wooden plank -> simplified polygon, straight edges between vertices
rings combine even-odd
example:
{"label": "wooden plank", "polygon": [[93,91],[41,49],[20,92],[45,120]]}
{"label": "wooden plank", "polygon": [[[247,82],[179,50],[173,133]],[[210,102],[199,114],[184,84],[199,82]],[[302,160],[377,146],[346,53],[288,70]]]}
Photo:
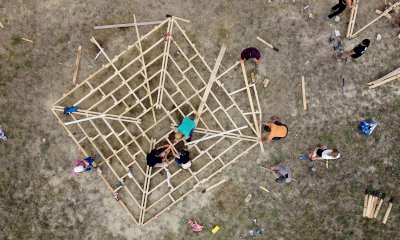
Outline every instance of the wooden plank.
{"label": "wooden plank", "polygon": [[307,103],[306,98],[305,83],[304,76],[302,76],[301,79],[302,91],[303,107],[304,110],[307,110]]}
{"label": "wooden plank", "polygon": [[258,135],[260,130],[259,129],[258,121],[256,115],[253,101],[252,96],[249,85],[248,81],[247,76],[246,70],[243,62],[241,63],[242,71],[245,83],[247,89],[248,99],[250,104],[251,110],[252,113],[253,111],[253,115],[254,127],[256,131],[255,134]]}
{"label": "wooden plank", "polygon": [[369,82],[368,85],[372,85],[382,81],[386,79],[396,75],[399,74],[400,74],[400,67],[396,69],[380,78],[376,80]]}
{"label": "wooden plank", "polygon": [[356,0],[355,3],[354,7],[351,10],[350,20],[349,23],[346,36],[348,38],[352,37],[352,34],[353,32],[356,19],[357,12],[358,10],[358,6],[359,0]]}
{"label": "wooden plank", "polygon": [[76,82],[79,68],[81,55],[82,47],[83,46],[79,46],[77,52],[76,60],[75,65],[75,67],[73,77],[73,84],[77,83]]}
{"label": "wooden plank", "polygon": [[[375,10],[375,13],[379,15],[383,14],[384,12],[380,10]],[[389,18],[387,19],[391,19],[392,18],[390,14],[388,13],[383,15],[385,16],[383,17]]]}
{"label": "wooden plank", "polygon": [[97,30],[107,29],[118,28],[135,27],[139,26],[154,25],[159,24],[164,22],[162,21],[148,21],[150,22],[145,22],[135,23],[137,22],[131,23],[117,24],[107,25],[103,25],[95,26],[94,29]]}
{"label": "wooden plank", "polygon": [[397,79],[400,78],[400,74],[396,74],[398,75],[395,75],[391,77],[377,83],[369,86],[370,89],[372,89],[380,86],[392,81]]}
{"label": "wooden plank", "polygon": [[261,38],[257,36],[256,39],[264,44],[270,48],[276,51],[279,51],[279,49],[278,49],[271,44]]}
{"label": "wooden plank", "polygon": [[33,41],[29,39],[25,38],[21,38],[22,40],[28,42],[33,43]]}
{"label": "wooden plank", "polygon": [[266,78],[263,80],[263,85],[265,89],[268,85],[270,81],[270,80]]}
{"label": "wooden plank", "polygon": [[203,111],[206,104],[207,99],[211,91],[212,86],[216,79],[216,76],[223,58],[226,49],[226,45],[224,43],[221,48],[215,64],[210,76],[207,86],[204,93],[199,107],[196,114],[195,121],[196,125],[198,124],[200,117]]}

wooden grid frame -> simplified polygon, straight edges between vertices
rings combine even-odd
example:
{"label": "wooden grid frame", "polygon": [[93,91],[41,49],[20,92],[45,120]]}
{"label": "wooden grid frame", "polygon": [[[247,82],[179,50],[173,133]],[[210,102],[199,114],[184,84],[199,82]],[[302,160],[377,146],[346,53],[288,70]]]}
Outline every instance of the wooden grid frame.
{"label": "wooden grid frame", "polygon": [[[248,82],[247,74],[244,63],[236,62],[222,73],[218,74],[226,46],[222,46],[213,69],[211,69],[182,28],[180,22],[189,23],[189,21],[178,17],[169,17],[140,38],[135,16],[133,16],[138,40],[124,51],[111,59],[94,37],[90,39],[105,57],[108,63],[75,87],[54,103],[51,109],[57,119],[85,156],[99,155],[101,160],[96,159],[98,174],[112,194],[118,193],[124,196],[118,202],[137,225],[141,227],[153,220],[176,204],[207,181],[246,154],[258,145],[264,151],[261,139],[261,126],[262,114],[256,86]],[[164,169],[154,169],[146,165],[146,154],[157,145],[163,143],[173,144],[168,137],[172,134],[179,121],[175,115],[182,117],[194,113],[197,125],[193,135],[203,137],[217,136],[205,142],[200,141],[190,145],[193,165],[189,170],[181,170],[171,160],[168,167],[172,173],[166,176],[158,174]],[[245,86],[232,92],[226,88],[221,80],[240,64]],[[64,107],[78,106],[79,110],[69,115],[63,115]],[[194,93],[189,95],[180,87],[185,83]],[[171,46],[180,52],[179,60],[171,54]],[[164,132],[156,129],[156,134],[151,132],[159,125],[164,125]],[[238,94],[241,100],[248,99],[239,103],[235,98]],[[71,119],[77,123],[66,126]],[[150,55],[162,49],[162,54]],[[217,114],[223,114],[224,123]],[[170,122],[166,128],[162,121]],[[118,182],[117,186],[113,186],[113,180]],[[227,128],[240,129],[235,132]],[[177,73],[182,79],[176,80]],[[172,94],[170,88],[176,89]],[[133,67],[132,73],[127,71]],[[204,75],[209,76],[207,82]],[[145,126],[149,121],[153,124]],[[190,51],[193,55],[188,57]],[[178,95],[182,100],[177,100]],[[189,111],[182,108],[188,107]]]}

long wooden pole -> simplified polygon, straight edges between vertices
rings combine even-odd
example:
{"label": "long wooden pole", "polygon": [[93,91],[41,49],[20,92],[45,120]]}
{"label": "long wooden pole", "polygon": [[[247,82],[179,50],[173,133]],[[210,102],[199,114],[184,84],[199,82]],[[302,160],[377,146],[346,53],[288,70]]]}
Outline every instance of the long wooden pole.
{"label": "long wooden pole", "polygon": [[301,76],[302,93],[303,105],[303,109],[306,110],[307,110],[307,103],[306,96],[305,83],[304,76]]}
{"label": "long wooden pole", "polygon": [[196,124],[196,126],[198,122],[206,104],[207,99],[211,91],[212,86],[215,81],[216,77],[218,71],[224,55],[226,49],[226,45],[224,44],[223,44],[218,55],[216,62],[212,71],[206,88],[202,98],[201,101],[200,105],[197,112],[195,120]]}
{"label": "long wooden pole", "polygon": [[386,79],[375,84],[369,86],[369,89],[372,89],[380,86],[392,81],[397,79],[400,78],[400,74],[396,74],[398,75],[395,75]]}
{"label": "long wooden pole", "polygon": [[211,135],[203,138],[198,139],[193,141],[187,142],[187,145],[192,145],[197,143],[203,141],[220,136],[222,136],[226,134],[241,130],[242,129],[244,129],[248,127],[249,126],[243,126],[241,127],[227,131],[216,134]]}
{"label": "long wooden pole", "polygon": [[137,22],[132,23],[116,24],[109,25],[105,25],[95,26],[94,29],[97,30],[107,29],[118,28],[135,27],[139,26],[154,25],[159,24],[164,22],[162,21],[151,21],[149,22],[145,22],[135,23]]}
{"label": "long wooden pole", "polygon": [[256,131],[255,134],[258,135],[259,135],[260,130],[259,129],[258,121],[256,115],[253,101],[252,96],[250,89],[249,84],[247,77],[246,69],[245,68],[244,63],[241,63],[242,72],[243,74],[244,80],[247,90],[248,99],[250,104],[252,115],[253,117],[254,127]]}

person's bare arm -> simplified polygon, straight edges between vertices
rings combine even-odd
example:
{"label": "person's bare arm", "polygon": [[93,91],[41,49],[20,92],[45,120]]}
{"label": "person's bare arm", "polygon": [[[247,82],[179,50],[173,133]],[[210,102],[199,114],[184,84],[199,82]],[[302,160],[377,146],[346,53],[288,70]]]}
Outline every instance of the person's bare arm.
{"label": "person's bare arm", "polygon": [[353,8],[353,4],[351,3],[354,1],[350,0],[346,0],[346,5],[349,9]]}
{"label": "person's bare arm", "polygon": [[350,57],[354,54],[357,54],[353,51],[355,50],[350,50],[352,51],[345,51],[343,55],[345,57]]}

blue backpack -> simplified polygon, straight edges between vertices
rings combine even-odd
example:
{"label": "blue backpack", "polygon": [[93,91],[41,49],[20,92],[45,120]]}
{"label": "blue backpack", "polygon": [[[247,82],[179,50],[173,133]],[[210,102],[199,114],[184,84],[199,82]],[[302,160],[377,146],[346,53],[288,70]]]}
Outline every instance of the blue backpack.
{"label": "blue backpack", "polygon": [[64,112],[62,112],[66,115],[68,115],[74,112],[77,112],[78,111],[78,107],[74,106],[73,106],[69,108],[68,107],[64,108]]}
{"label": "blue backpack", "polygon": [[362,133],[368,136],[369,134],[370,136],[376,127],[377,125],[378,124],[372,121],[363,120],[360,124],[359,129]]}

